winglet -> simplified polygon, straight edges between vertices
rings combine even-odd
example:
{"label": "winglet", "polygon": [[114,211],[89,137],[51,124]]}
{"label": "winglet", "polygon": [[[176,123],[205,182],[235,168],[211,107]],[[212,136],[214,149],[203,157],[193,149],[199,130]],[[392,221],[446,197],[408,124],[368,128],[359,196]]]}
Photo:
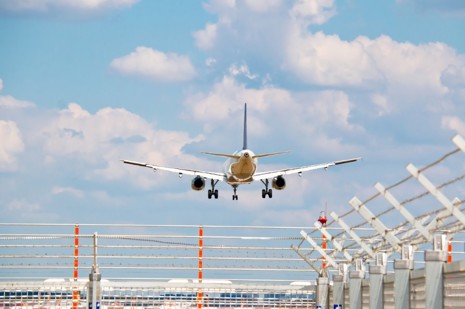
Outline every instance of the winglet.
{"label": "winglet", "polygon": [[345,163],[349,163],[361,160],[363,158],[361,157],[358,157],[354,158],[345,160],[337,161],[334,162],[334,165],[345,164]]}
{"label": "winglet", "polygon": [[140,162],[133,161],[127,160],[120,160],[124,163],[134,165],[140,166],[144,166],[144,167],[148,165],[148,164]]}
{"label": "winglet", "polygon": [[245,103],[244,106],[244,120],[243,137],[243,150],[247,149],[247,103]]}

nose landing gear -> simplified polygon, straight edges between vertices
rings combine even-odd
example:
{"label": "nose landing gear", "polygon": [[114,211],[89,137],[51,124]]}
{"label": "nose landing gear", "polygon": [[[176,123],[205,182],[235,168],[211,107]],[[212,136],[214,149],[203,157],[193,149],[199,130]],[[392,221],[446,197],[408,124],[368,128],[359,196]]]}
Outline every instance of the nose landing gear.
{"label": "nose landing gear", "polygon": [[238,200],[237,190],[237,186],[233,186],[234,194],[232,196],[232,200]]}

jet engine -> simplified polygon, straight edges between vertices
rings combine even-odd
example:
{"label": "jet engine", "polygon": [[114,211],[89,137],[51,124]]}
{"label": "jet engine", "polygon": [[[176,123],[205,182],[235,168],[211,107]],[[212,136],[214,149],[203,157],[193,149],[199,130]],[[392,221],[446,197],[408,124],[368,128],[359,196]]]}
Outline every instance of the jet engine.
{"label": "jet engine", "polygon": [[278,176],[274,178],[272,182],[272,187],[277,190],[283,190],[286,186],[286,182],[283,176]]}
{"label": "jet engine", "polygon": [[196,176],[192,181],[191,185],[192,189],[196,191],[200,191],[204,189],[205,185],[205,180],[200,176]]}

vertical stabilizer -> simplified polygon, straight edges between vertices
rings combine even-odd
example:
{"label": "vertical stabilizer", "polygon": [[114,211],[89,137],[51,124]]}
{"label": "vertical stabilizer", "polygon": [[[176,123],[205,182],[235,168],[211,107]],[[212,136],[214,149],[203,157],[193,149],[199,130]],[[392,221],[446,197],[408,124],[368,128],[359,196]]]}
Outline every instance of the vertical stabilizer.
{"label": "vertical stabilizer", "polygon": [[243,137],[243,150],[247,149],[247,103],[245,103],[244,106],[244,120]]}

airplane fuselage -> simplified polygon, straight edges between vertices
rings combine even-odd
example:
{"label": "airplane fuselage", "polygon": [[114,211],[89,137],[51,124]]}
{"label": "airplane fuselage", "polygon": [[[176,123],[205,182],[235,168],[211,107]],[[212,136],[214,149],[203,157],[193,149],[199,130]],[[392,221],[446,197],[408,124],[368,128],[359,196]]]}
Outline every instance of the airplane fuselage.
{"label": "airplane fuselage", "polygon": [[224,171],[226,175],[226,182],[233,186],[237,186],[241,184],[247,184],[253,182],[253,175],[255,174],[257,167],[257,160],[254,156],[254,154],[250,149],[246,149],[234,153],[233,156],[240,156],[237,159],[233,158],[228,159],[225,163],[224,167]]}

